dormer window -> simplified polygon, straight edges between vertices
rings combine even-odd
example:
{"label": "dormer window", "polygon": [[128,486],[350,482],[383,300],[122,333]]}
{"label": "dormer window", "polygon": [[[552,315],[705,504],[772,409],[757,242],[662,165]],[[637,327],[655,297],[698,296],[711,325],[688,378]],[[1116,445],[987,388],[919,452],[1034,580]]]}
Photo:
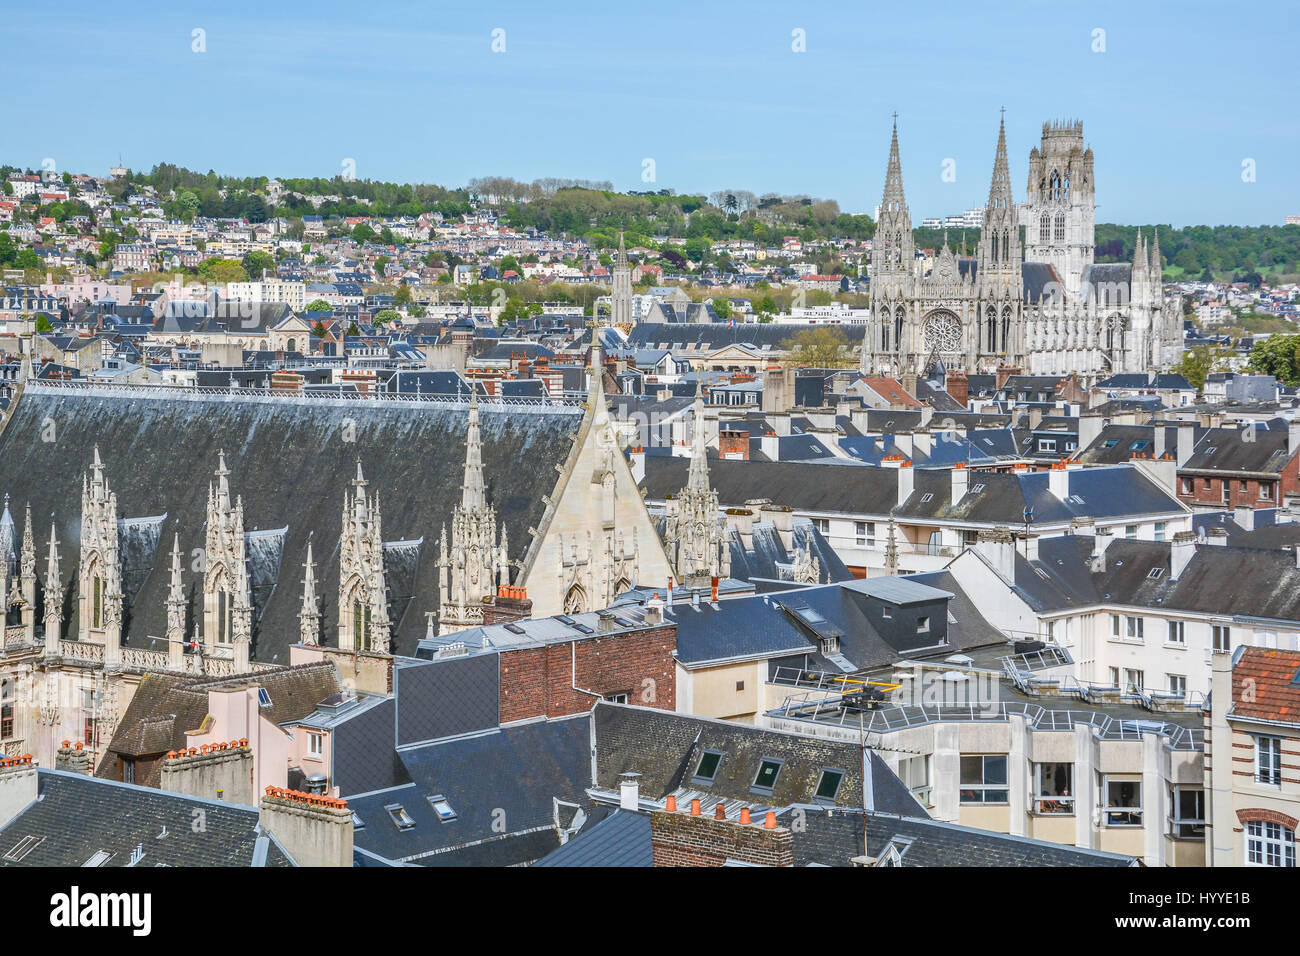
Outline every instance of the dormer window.
{"label": "dormer window", "polygon": [[762,758],[751,788],[752,791],[771,795],[783,764],[782,760],[775,758]]}
{"label": "dormer window", "polygon": [[699,760],[694,777],[695,782],[708,784],[712,783],[716,776],[722,754],[714,751],[704,751]]}
{"label": "dormer window", "polygon": [[415,827],[415,822],[405,810],[404,807],[398,804],[391,805],[386,805],[384,809],[387,811],[390,817],[399,830],[406,830]]}

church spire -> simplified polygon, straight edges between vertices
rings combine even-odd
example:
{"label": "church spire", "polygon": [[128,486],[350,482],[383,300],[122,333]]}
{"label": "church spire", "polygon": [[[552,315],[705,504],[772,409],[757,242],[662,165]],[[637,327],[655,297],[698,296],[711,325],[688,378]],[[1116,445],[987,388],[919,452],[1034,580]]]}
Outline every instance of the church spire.
{"label": "church spire", "polygon": [[230,509],[230,493],[228,477],[230,473],[226,466],[223,450],[219,450],[219,464],[216,473],[217,480],[216,493],[216,505],[223,512]]}
{"label": "church spire", "polygon": [[697,386],[694,405],[692,445],[687,487],[694,491],[708,492],[709,488],[708,470],[705,435],[705,425],[704,406],[701,383],[703,378],[697,380]]}
{"label": "church spire", "polygon": [[47,655],[57,654],[59,641],[62,637],[62,588],[55,523],[52,518],[48,551],[45,584],[44,611],[44,647]]}
{"label": "church spire", "polygon": [[480,510],[486,505],[482,464],[479,409],[476,391],[471,397],[468,420],[466,454],[462,487],[462,507],[467,510]]}
{"label": "church spire", "polygon": [[1162,277],[1162,265],[1160,257],[1158,234],[1158,228],[1153,227],[1153,240],[1150,261],[1150,267],[1152,272],[1158,279]]}
{"label": "church spire", "polygon": [[623,231],[620,231],[619,248],[616,263],[617,268],[628,268],[628,263],[625,246],[625,239]]}
{"label": "church spire", "polygon": [[306,555],[302,602],[299,615],[300,631],[300,642],[307,645],[319,644],[319,631],[320,617],[318,601],[316,596],[313,554],[311,542],[309,540]]}
{"label": "church spire", "polygon": [[1003,115],[1000,125],[989,198],[989,208],[1010,208],[1013,203],[1013,195],[1010,182],[1005,133],[1005,116]]}
{"label": "church spire", "polygon": [[882,202],[882,213],[887,210],[894,212],[905,209],[906,205],[903,187],[899,149],[897,123],[897,115],[895,112],[889,158]]}

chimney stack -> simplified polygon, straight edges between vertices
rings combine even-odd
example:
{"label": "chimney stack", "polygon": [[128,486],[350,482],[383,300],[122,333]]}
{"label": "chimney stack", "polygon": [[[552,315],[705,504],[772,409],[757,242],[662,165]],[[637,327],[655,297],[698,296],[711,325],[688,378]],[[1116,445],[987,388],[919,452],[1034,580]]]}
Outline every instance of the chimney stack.
{"label": "chimney stack", "polygon": [[1094,544],[1091,559],[1091,569],[1093,573],[1100,573],[1105,571],[1105,553],[1110,544],[1114,539],[1113,531],[1108,528],[1098,528],[1094,536]]}
{"label": "chimney stack", "polygon": [[1170,581],[1177,581],[1195,554],[1195,533],[1191,531],[1182,531],[1175,534],[1171,545],[1170,558]]}
{"label": "chimney stack", "polygon": [[37,800],[38,792],[38,773],[31,754],[20,756],[0,759],[0,829],[4,828],[20,813]]}
{"label": "chimney stack", "polygon": [[950,469],[951,487],[950,504],[955,505],[960,502],[967,492],[969,485],[969,472],[964,463],[958,462]]}
{"label": "chimney stack", "polygon": [[1069,495],[1069,471],[1063,458],[1051,466],[1049,473],[1049,492],[1060,501],[1064,501]]}
{"label": "chimney stack", "polygon": [[983,556],[1001,578],[1009,584],[1014,584],[1015,544],[1009,528],[1005,526],[1000,526],[990,531],[980,531],[977,536],[976,551]]}
{"label": "chimney stack", "polygon": [[1233,520],[1244,530],[1248,532],[1254,530],[1255,523],[1254,518],[1254,510],[1248,505],[1236,505],[1233,509]]}
{"label": "chimney stack", "polygon": [[277,839],[300,866],[352,867],[353,863],[354,826],[351,812],[347,807],[346,801],[322,795],[316,795],[272,786],[266,788],[266,795],[261,799],[259,824]]}
{"label": "chimney stack", "polygon": [[640,804],[639,799],[639,780],[640,774],[633,772],[627,772],[620,775],[620,809],[634,812],[639,810]]}
{"label": "chimney stack", "polygon": [[910,461],[903,460],[898,463],[897,480],[897,506],[901,507],[910,497],[914,489],[915,471]]}

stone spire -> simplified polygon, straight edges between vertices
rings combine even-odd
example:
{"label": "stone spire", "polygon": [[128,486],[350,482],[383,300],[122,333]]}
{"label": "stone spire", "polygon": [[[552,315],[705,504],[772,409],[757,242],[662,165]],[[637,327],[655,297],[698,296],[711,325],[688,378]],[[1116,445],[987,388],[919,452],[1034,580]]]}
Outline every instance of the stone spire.
{"label": "stone spire", "polygon": [[481,452],[481,436],[478,400],[476,392],[471,395],[468,420],[466,454],[462,487],[462,507],[467,510],[481,509],[485,507],[485,494]]}
{"label": "stone spire", "polygon": [[383,559],[382,520],[378,496],[371,499],[366,492],[367,483],[358,457],[356,478],[352,481],[354,492],[350,497],[345,494],[340,549],[339,588],[339,645],[342,649],[387,654],[390,647],[390,622],[388,617],[386,576]]}
{"label": "stone spire", "polygon": [[891,513],[888,526],[888,533],[885,554],[885,570],[888,575],[895,575],[899,572],[898,549],[896,537],[896,524],[892,513]]}
{"label": "stone spire", "polygon": [[211,655],[218,647],[230,648],[237,673],[245,670],[251,649],[252,609],[242,497],[237,495],[232,506],[229,474],[223,452],[220,452],[215,485],[210,483],[204,550],[206,561],[203,588],[203,628],[206,650]]}
{"label": "stone spire", "polygon": [[1011,187],[1005,135],[1005,116],[1003,115],[1000,125],[989,198],[989,207],[995,207],[1010,206],[1014,201]]}
{"label": "stone spire", "polygon": [[45,581],[44,634],[44,646],[46,654],[50,656],[57,654],[59,641],[62,637],[61,629],[62,621],[62,587],[55,524],[52,519],[47,560],[47,568]]}
{"label": "stone spire", "polygon": [[702,393],[701,379],[697,380],[692,430],[692,444],[687,487],[694,491],[709,491],[709,483],[706,446],[704,405]]}
{"label": "stone spire", "polygon": [[1146,254],[1140,227],[1138,227],[1134,252],[1133,269],[1135,273],[1139,270],[1147,269]]}
{"label": "stone spire", "polygon": [[80,609],[78,635],[79,640],[94,643],[104,642],[106,664],[115,665],[120,659],[122,608],[120,549],[116,495],[108,487],[99,450],[95,445],[89,481],[83,473],[83,491],[78,589]]}
{"label": "stone spire", "polygon": [[37,581],[35,544],[32,523],[31,505],[28,501],[25,511],[25,524],[20,557],[20,580],[22,598],[21,619],[28,642],[35,643],[35,625],[36,585]]}
{"label": "stone spire", "polygon": [[166,604],[166,636],[169,667],[178,670],[183,667],[184,659],[186,604],[183,588],[180,551],[178,533],[174,535],[169,586]]}
{"label": "stone spire", "polygon": [[1153,227],[1153,241],[1150,260],[1150,267],[1153,275],[1159,280],[1162,276],[1162,266],[1159,246],[1158,233],[1158,228]]}
{"label": "stone spire", "polygon": [[881,209],[882,217],[886,210],[893,212],[905,210],[906,206],[902,178],[897,125],[897,118],[895,113],[893,125],[890,150]]}
{"label": "stone spire", "polygon": [[299,642],[306,645],[315,645],[319,643],[320,615],[316,590],[313,555],[311,542],[309,540],[304,566],[304,574],[302,604],[299,615],[300,633]]}

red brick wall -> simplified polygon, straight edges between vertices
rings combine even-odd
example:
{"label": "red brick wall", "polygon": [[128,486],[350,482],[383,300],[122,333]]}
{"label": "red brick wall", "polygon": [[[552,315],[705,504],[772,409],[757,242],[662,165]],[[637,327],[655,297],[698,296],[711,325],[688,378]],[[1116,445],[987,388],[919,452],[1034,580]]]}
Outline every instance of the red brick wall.
{"label": "red brick wall", "polygon": [[[1228,479],[1195,475],[1178,475],[1178,498],[1185,503],[1213,504],[1227,510],[1240,505],[1248,506],[1253,509],[1278,507],[1281,501],[1279,495],[1300,490],[1300,481],[1296,474],[1296,464],[1299,459],[1291,459],[1278,480],[1271,481],[1272,489],[1268,497],[1260,498],[1260,480],[1252,478],[1241,479],[1235,478]],[[1225,502],[1223,490],[1225,480],[1229,486],[1229,496]],[[1184,481],[1192,481],[1192,488],[1190,492],[1184,490]],[[1245,480],[1244,491],[1240,485]]]}
{"label": "red brick wall", "polygon": [[651,813],[653,865],[657,867],[699,867],[722,866],[728,858],[765,866],[794,866],[792,832],[785,827],[766,830],[761,821],[745,825],[733,820],[717,820],[705,814],[693,816],[687,812],[656,811]]}
{"label": "red brick wall", "polygon": [[590,637],[572,642],[502,652],[500,656],[500,719],[502,723],[542,716],[554,718],[589,711],[597,699],[587,690],[602,697],[626,692],[629,704],[675,710],[675,625],[653,629]]}
{"label": "red brick wall", "polygon": [[738,431],[739,432],[721,431],[719,435],[719,457],[725,459],[735,456],[742,460],[750,460],[750,445],[748,432]]}
{"label": "red brick wall", "polygon": [[1276,823],[1294,831],[1300,826],[1300,822],[1295,818],[1275,810],[1258,808],[1237,809],[1237,818],[1244,826],[1247,822],[1258,821]]}

